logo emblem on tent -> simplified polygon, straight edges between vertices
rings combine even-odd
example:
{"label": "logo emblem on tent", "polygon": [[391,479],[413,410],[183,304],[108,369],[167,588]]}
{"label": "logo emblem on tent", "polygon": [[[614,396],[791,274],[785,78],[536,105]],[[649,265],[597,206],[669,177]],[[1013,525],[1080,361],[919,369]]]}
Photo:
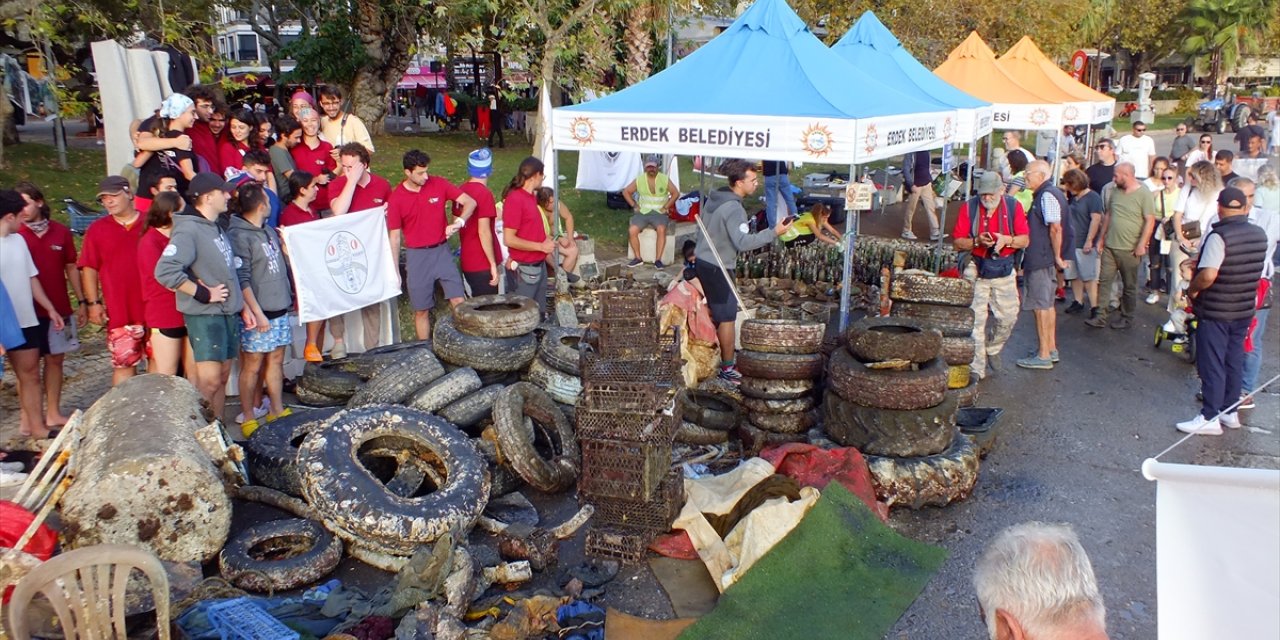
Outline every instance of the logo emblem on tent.
{"label": "logo emblem on tent", "polygon": [[1049,114],[1046,109],[1037,108],[1031,114],[1030,119],[1033,124],[1038,125],[1043,125],[1047,123],[1049,119]]}
{"label": "logo emblem on tent", "polygon": [[875,125],[869,125],[864,136],[864,151],[869,154],[873,152],[878,147],[878,132]]}
{"label": "logo emblem on tent", "polygon": [[833,142],[830,130],[824,125],[816,123],[809,126],[802,134],[802,146],[809,155],[817,157],[821,157],[826,155],[832,151],[831,147]]}
{"label": "logo emblem on tent", "polygon": [[572,138],[579,143],[583,145],[587,145],[593,142],[596,131],[593,123],[589,118],[583,117],[578,117],[571,121],[570,126],[570,133]]}
{"label": "logo emblem on tent", "polygon": [[953,123],[951,118],[949,117],[944,119],[942,134],[943,132],[943,142],[949,142],[952,136],[953,132]]}
{"label": "logo emblem on tent", "polygon": [[1078,108],[1073,105],[1071,106],[1067,106],[1064,111],[1064,119],[1071,121],[1075,121],[1079,116],[1079,112]]}

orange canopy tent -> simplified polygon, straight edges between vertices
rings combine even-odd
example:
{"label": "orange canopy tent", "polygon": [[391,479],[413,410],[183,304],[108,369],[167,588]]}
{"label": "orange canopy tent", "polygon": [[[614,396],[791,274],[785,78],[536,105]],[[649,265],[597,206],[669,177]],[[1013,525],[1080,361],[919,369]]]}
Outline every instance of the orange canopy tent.
{"label": "orange canopy tent", "polygon": [[1006,72],[1023,86],[1030,89],[1039,95],[1052,98],[1064,104],[1063,124],[1097,124],[1111,121],[1114,112],[1115,102],[1114,98],[1096,91],[1079,82],[1051,62],[1028,36],[1024,37],[996,61]]}
{"label": "orange canopy tent", "polygon": [[993,103],[993,128],[1008,130],[1057,130],[1063,125],[1064,104],[1068,99],[1056,91],[1054,96],[1043,95],[1034,88],[1025,86],[999,64],[994,53],[975,31],[949,54],[947,59],[933,72],[945,81],[973,96]]}

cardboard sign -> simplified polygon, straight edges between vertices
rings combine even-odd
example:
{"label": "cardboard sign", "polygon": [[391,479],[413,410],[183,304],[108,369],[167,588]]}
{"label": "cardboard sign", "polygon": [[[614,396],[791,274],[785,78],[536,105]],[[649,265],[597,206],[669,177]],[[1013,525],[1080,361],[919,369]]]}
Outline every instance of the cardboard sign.
{"label": "cardboard sign", "polygon": [[859,182],[852,182],[847,185],[845,193],[845,210],[868,210],[872,209],[873,195],[876,191],[873,184]]}

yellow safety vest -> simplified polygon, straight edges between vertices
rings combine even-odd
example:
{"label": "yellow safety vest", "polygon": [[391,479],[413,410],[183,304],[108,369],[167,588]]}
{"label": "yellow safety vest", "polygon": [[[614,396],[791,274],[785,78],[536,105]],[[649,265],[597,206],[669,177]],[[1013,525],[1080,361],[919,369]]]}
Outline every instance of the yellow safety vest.
{"label": "yellow safety vest", "polygon": [[803,235],[813,235],[815,232],[816,222],[811,212],[806,212],[797,217],[790,229],[780,237],[780,241],[787,242],[792,241]]}
{"label": "yellow safety vest", "polygon": [[636,199],[641,213],[661,213],[668,197],[668,188],[669,178],[666,174],[659,172],[655,177],[654,191],[649,192],[648,175],[643,173],[636,179]]}

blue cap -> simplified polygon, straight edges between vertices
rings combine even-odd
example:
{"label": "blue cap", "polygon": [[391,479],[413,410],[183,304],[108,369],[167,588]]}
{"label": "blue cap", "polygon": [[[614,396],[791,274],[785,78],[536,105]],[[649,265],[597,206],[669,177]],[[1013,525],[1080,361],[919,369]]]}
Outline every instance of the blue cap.
{"label": "blue cap", "polygon": [[482,178],[488,177],[492,172],[492,154],[488,148],[482,148],[471,152],[468,156],[468,172],[471,177]]}

